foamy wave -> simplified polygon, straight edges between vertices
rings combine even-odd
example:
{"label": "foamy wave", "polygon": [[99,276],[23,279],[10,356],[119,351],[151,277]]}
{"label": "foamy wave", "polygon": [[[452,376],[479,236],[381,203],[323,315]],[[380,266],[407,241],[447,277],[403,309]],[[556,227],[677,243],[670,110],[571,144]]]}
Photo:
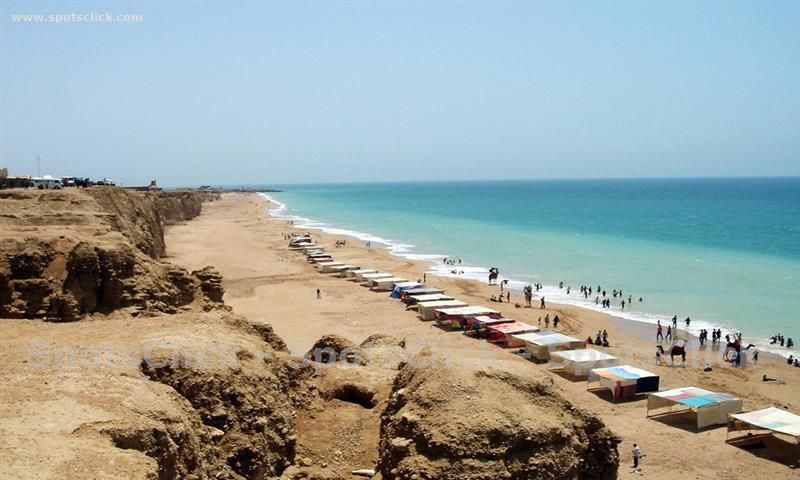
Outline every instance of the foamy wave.
{"label": "foamy wave", "polygon": [[[443,254],[426,254],[413,252],[415,245],[399,242],[364,232],[335,227],[304,217],[290,214],[287,205],[264,193],[259,193],[274,206],[268,209],[269,214],[274,217],[294,221],[294,226],[303,229],[316,229],[329,234],[345,236],[373,243],[377,246],[387,248],[391,254],[412,260],[430,262],[430,269],[427,273],[445,277],[467,279],[482,282],[488,282],[489,268],[464,264],[447,264],[442,260],[458,258]],[[628,320],[655,325],[660,321],[664,326],[671,325],[671,316],[656,314],[630,308],[623,310],[616,305],[606,309],[594,303],[594,297],[585,298],[580,294],[580,290],[572,290],[570,294],[566,294],[566,289],[544,284],[542,289],[534,295],[538,298],[545,297],[547,304],[574,306]],[[689,328],[684,327],[683,319],[679,319],[679,326],[681,330],[690,332],[693,336],[698,336],[701,330],[721,329],[724,333],[740,332],[730,325],[715,323],[693,318]],[[502,276],[498,276],[498,282],[509,281],[506,288],[514,292],[517,298],[522,298],[522,290],[528,284],[535,283],[538,276],[534,274],[521,274],[527,281]],[[749,339],[745,341],[755,344],[760,350],[785,357],[797,352],[770,344],[766,339]],[[634,305],[640,304],[634,299]]]}

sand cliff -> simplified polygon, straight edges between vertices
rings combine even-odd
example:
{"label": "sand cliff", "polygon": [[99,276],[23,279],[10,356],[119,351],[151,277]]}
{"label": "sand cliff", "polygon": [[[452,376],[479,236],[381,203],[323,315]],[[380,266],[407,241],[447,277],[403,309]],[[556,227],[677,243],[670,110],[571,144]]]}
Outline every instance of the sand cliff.
{"label": "sand cliff", "polygon": [[54,321],[72,320],[89,313],[107,313],[129,307],[132,314],[152,312],[176,313],[180,308],[196,302],[221,303],[220,279],[211,268],[190,273],[179,267],[158,260],[165,254],[164,225],[193,218],[199,214],[202,201],[210,199],[206,195],[187,192],[158,192],[142,194],[117,188],[94,188],[83,191],[73,190],[52,191],[12,190],[0,192],[0,215],[4,235],[0,241],[0,318],[43,318]]}

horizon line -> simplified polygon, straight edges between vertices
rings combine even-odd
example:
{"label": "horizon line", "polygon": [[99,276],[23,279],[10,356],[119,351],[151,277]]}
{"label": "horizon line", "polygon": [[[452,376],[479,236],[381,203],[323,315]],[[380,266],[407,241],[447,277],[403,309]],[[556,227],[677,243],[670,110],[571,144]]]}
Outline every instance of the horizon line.
{"label": "horizon line", "polygon": [[[753,175],[731,176],[685,176],[621,177],[566,177],[528,178],[504,178],[470,179],[420,180],[409,179],[401,180],[379,180],[327,181],[292,182],[260,183],[233,183],[215,184],[209,183],[208,185],[226,188],[237,187],[262,186],[302,186],[325,185],[395,184],[412,183],[467,183],[490,182],[518,182],[541,181],[617,181],[650,180],[735,180],[758,179],[800,179],[800,174],[796,175]],[[194,185],[167,185],[166,188],[196,188],[206,183]]]}

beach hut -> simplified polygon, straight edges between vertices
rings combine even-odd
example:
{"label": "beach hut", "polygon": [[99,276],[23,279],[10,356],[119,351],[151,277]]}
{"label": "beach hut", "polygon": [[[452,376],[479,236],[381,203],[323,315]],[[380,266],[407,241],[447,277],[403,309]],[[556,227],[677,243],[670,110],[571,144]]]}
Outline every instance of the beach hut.
{"label": "beach hut", "polygon": [[409,280],[399,277],[389,277],[383,278],[371,279],[369,282],[370,288],[376,291],[391,291],[394,287],[394,285],[400,283],[406,282]]}
{"label": "beach hut", "polygon": [[290,238],[289,244],[290,248],[292,246],[299,247],[308,244],[312,243],[313,241],[310,236],[306,235],[301,236],[294,236]]}
{"label": "beach hut", "polygon": [[[698,430],[711,425],[723,425],[728,423],[728,415],[742,412],[742,399],[726,394],[714,392],[690,386],[660,392],[656,392],[648,394],[647,417],[660,418],[678,414],[693,413],[695,418],[693,422]],[[661,412],[651,415],[651,410],[661,410]],[[673,407],[679,407],[679,411],[673,411]],[[666,408],[666,413],[662,410]]]}
{"label": "beach hut", "polygon": [[418,282],[401,282],[396,284],[395,284],[390,295],[391,298],[401,298],[405,291],[421,287],[425,285]]}
{"label": "beach hut", "polygon": [[455,299],[451,296],[440,293],[413,295],[408,294],[409,291],[405,291],[402,297],[405,304],[412,305],[423,302],[440,301],[452,300]]}
{"label": "beach hut", "polygon": [[578,349],[585,346],[584,342],[576,338],[565,335],[552,330],[527,333],[520,335],[516,335],[515,342],[520,344],[520,346],[524,345],[526,351],[537,361],[548,361],[552,352]]}
{"label": "beach hut", "polygon": [[[781,439],[790,439],[794,444],[794,461],[800,464],[800,416],[773,406],[759,410],[737,414],[732,414],[728,416],[727,428],[728,442],[737,445],[751,445],[756,442],[763,442],[766,436],[777,437]],[[730,432],[747,431],[747,436],[730,439]],[[760,431],[763,433],[754,435],[752,431]]]}
{"label": "beach hut", "polygon": [[591,370],[588,375],[587,382],[587,388],[599,381],[599,388],[607,389],[611,391],[613,401],[632,398],[637,395],[652,392],[657,392],[659,388],[660,377],[656,374],[628,365],[623,365],[604,368],[596,368]]}
{"label": "beach hut", "polygon": [[445,292],[441,289],[432,287],[425,286],[420,288],[411,289],[404,292],[404,297],[414,295],[414,296],[419,295],[439,294],[443,294]]}
{"label": "beach hut", "polygon": [[586,377],[592,368],[604,368],[619,365],[619,359],[616,357],[596,349],[574,349],[576,350],[556,351],[550,352],[551,365],[555,367],[559,367],[566,373],[575,377]]}
{"label": "beach hut", "polygon": [[523,346],[525,343],[516,338],[522,335],[540,331],[538,327],[524,323],[524,322],[513,321],[509,322],[492,324],[486,327],[486,339],[491,342],[509,348],[515,348]]}
{"label": "beach hut", "polygon": [[438,325],[455,329],[462,329],[466,326],[467,318],[476,316],[501,317],[500,312],[483,306],[468,306],[464,307],[456,307],[437,309],[434,310],[434,317]]}
{"label": "beach hut", "polygon": [[328,267],[326,273],[336,273],[340,275],[347,271],[356,269],[359,267],[352,265],[344,264],[342,265]]}
{"label": "beach hut", "polygon": [[435,309],[463,307],[467,306],[467,303],[457,300],[443,300],[441,301],[421,302],[416,304],[420,318],[424,320],[433,320],[435,317],[434,313]]}
{"label": "beach hut", "polygon": [[362,268],[360,269],[356,269],[344,272],[343,276],[346,277],[359,279],[358,275],[377,273],[379,271],[372,269],[366,269]]}
{"label": "beach hut", "polygon": [[372,279],[391,278],[395,276],[391,273],[383,272],[376,272],[378,273],[357,274],[355,278],[360,283],[369,283]]}
{"label": "beach hut", "polygon": [[321,262],[316,264],[317,269],[322,273],[328,273],[333,271],[329,269],[336,267],[343,266],[344,264],[343,262],[330,261],[326,262]]}
{"label": "beach hut", "polygon": [[498,324],[516,322],[513,319],[493,316],[494,317],[479,315],[477,316],[466,318],[465,334],[474,334],[479,338],[484,337],[488,326]]}

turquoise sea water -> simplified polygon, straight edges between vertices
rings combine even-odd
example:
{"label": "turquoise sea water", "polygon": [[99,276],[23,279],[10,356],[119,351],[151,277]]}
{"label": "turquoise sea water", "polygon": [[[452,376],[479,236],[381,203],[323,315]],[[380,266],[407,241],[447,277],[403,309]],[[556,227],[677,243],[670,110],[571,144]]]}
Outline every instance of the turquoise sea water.
{"label": "turquoise sea water", "polygon": [[[431,261],[432,268],[446,274],[453,268],[441,265],[441,256],[461,257],[463,276],[485,279],[487,267],[496,266],[515,285],[538,282],[546,286],[544,293],[549,301],[595,307],[592,297],[587,302],[579,292],[580,285],[602,286],[605,290],[622,289],[625,297],[634,296],[634,306],[621,311],[618,298],[609,313],[638,321],[692,317],[692,331],[721,325],[726,331],[741,331],[746,338],[765,346],[769,337],[777,332],[800,341],[800,178],[766,179],[682,179],[503,181],[281,186],[286,191],[269,195],[286,206],[275,213],[300,218],[299,224],[383,242],[398,254]],[[562,281],[573,288],[570,295],[556,286]]]}

